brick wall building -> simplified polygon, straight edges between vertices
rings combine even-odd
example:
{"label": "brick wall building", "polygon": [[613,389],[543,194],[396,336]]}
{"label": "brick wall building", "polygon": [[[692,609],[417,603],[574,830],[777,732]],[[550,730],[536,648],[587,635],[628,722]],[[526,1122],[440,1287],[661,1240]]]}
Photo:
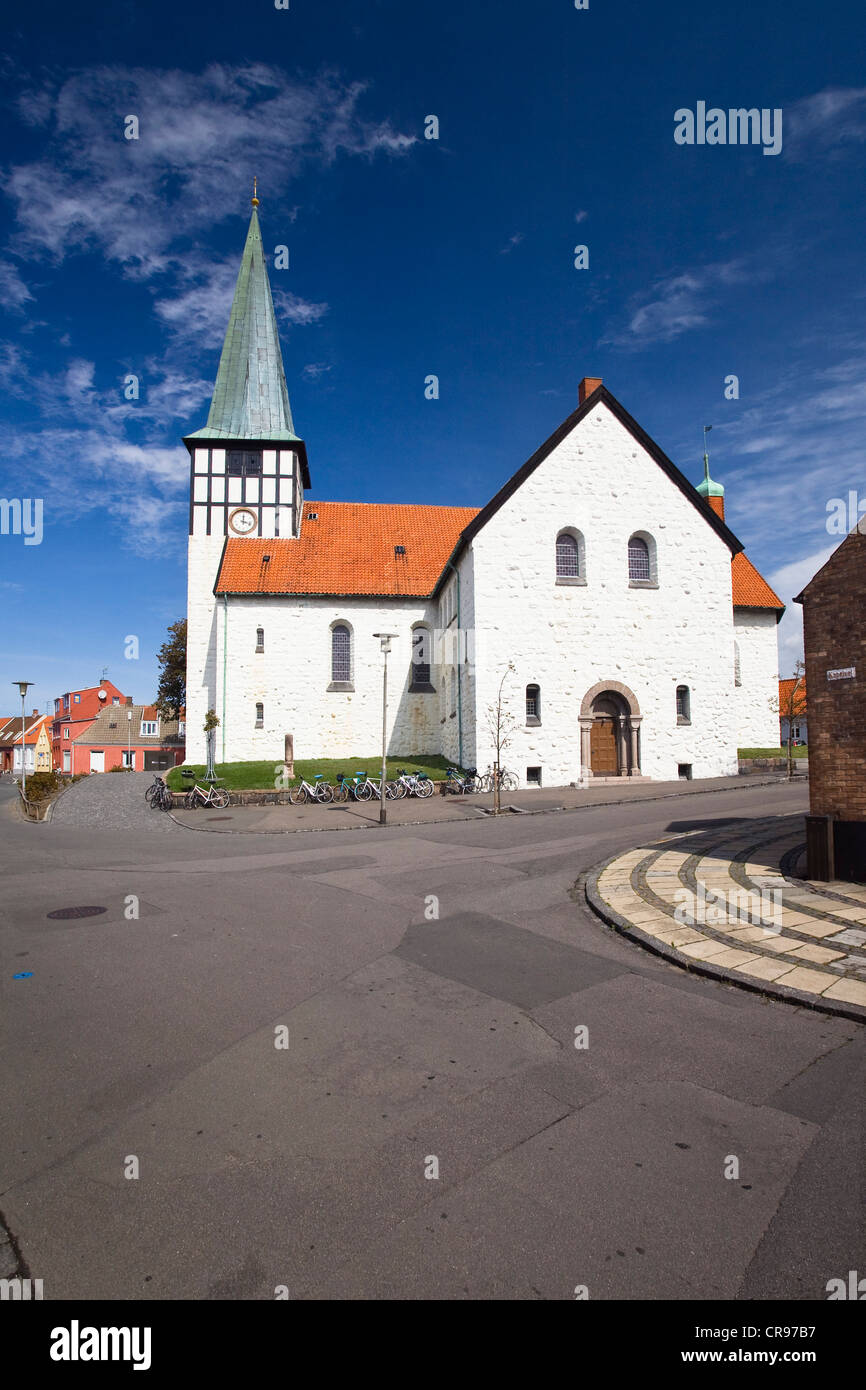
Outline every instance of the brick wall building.
{"label": "brick wall building", "polygon": [[803,605],[806,682],[809,694],[809,752],[810,798],[808,873],[811,878],[833,878],[866,881],[866,622],[866,520],[848,536],[795,600]]}

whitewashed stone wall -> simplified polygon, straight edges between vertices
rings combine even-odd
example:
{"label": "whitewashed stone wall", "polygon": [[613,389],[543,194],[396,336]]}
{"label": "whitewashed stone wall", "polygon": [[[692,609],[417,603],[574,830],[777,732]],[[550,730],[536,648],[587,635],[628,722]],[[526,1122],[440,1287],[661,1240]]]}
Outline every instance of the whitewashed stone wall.
{"label": "whitewashed stone wall", "polygon": [[[577,780],[580,774],[579,711],[584,694],[599,681],[614,681],[630,687],[641,709],[642,772],[656,779],[676,778],[679,763],[691,763],[694,778],[734,774],[737,767],[733,704],[731,552],[684,495],[601,402],[565,438],[474,539],[474,619],[476,630],[477,763],[483,768],[494,757],[485,717],[509,659],[517,669],[505,684],[518,725],[502,761],[524,779],[527,766],[541,766],[543,784],[554,785]],[[586,585],[556,585],[555,536],[565,527],[577,528],[585,537]],[[657,543],[658,589],[629,588],[626,544],[635,531],[649,532]],[[538,683],[541,691],[541,726],[528,728],[525,723],[525,686]],[[676,685],[690,686],[692,724],[677,726]]]}
{"label": "whitewashed stone wall", "polygon": [[[209,603],[202,601],[199,621],[190,624],[199,634],[214,633],[213,648],[205,667],[214,673],[215,706],[222,723],[217,733],[217,761],[282,760],[285,734],[292,733],[296,759],[327,757],[368,758],[374,773],[382,739],[382,652],[374,631],[396,632],[388,662],[388,754],[406,756],[437,752],[441,744],[441,693],[409,692],[413,624],[429,616],[425,602],[393,601],[379,606],[372,600],[292,599],[229,597],[226,607],[221,597],[216,605],[216,624],[209,622],[208,608],[215,604],[212,594]],[[331,690],[331,628],[336,622],[346,622],[352,633],[353,691]],[[188,760],[202,761],[204,744],[191,734],[202,729],[204,714],[196,707],[196,726],[189,725]],[[256,704],[263,704],[264,727],[256,728]],[[264,630],[264,652],[257,652],[257,628]],[[223,704],[223,670],[226,674]]]}
{"label": "whitewashed stone wall", "polygon": [[772,609],[734,609],[734,637],[739,647],[741,685],[734,690],[734,705],[738,747],[779,747],[780,727],[777,703],[779,662],[776,614]]}

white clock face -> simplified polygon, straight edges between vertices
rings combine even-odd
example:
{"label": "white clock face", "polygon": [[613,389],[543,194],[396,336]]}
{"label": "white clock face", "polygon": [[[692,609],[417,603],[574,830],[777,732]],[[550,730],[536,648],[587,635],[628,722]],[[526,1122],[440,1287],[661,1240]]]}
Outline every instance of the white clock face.
{"label": "white clock face", "polygon": [[231,513],[229,519],[229,528],[239,535],[248,535],[256,529],[257,523],[256,513],[247,508],[238,508]]}

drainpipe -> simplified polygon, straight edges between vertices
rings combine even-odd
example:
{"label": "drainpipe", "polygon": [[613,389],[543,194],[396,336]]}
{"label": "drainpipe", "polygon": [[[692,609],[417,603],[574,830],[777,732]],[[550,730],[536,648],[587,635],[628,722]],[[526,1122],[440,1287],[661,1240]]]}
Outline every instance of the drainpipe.
{"label": "drainpipe", "polygon": [[458,682],[457,686],[458,706],[458,762],[461,769],[463,768],[463,741],[462,718],[462,670],[464,653],[460,652],[461,640],[461,599],[460,572],[450,560],[445,563],[455,574],[457,583],[458,655],[461,659],[458,663]]}
{"label": "drainpipe", "polygon": [[224,624],[224,642],[223,665],[222,698],[222,763],[226,763],[226,749],[225,745],[226,729],[226,692],[227,670],[227,594],[223,594]]}

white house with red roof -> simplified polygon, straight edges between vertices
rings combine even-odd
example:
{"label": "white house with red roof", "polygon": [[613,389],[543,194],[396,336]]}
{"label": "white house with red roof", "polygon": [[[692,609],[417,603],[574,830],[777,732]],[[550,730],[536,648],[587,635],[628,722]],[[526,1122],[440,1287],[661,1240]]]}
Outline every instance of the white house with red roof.
{"label": "white house with red roof", "polygon": [[750,563],[724,516],[724,490],[707,476],[695,488],[597,377],[580,382],[577,408],[482,509],[309,501],[310,478],[305,446],[294,432],[255,202],[207,425],[185,439],[191,459],[187,679],[188,757],[205,760],[204,715],[213,708],[218,716],[216,761],[282,759],[285,734],[292,734],[296,757],[372,757],[382,742],[382,662],[378,632],[394,633],[389,661],[388,748],[393,755],[441,754],[464,766],[488,767],[495,754],[488,722],[500,688],[515,725],[503,760],[525,784],[561,785],[585,778],[640,776],[662,779],[737,774],[737,747],[775,744],[778,661],[776,628],[784,606]]}

